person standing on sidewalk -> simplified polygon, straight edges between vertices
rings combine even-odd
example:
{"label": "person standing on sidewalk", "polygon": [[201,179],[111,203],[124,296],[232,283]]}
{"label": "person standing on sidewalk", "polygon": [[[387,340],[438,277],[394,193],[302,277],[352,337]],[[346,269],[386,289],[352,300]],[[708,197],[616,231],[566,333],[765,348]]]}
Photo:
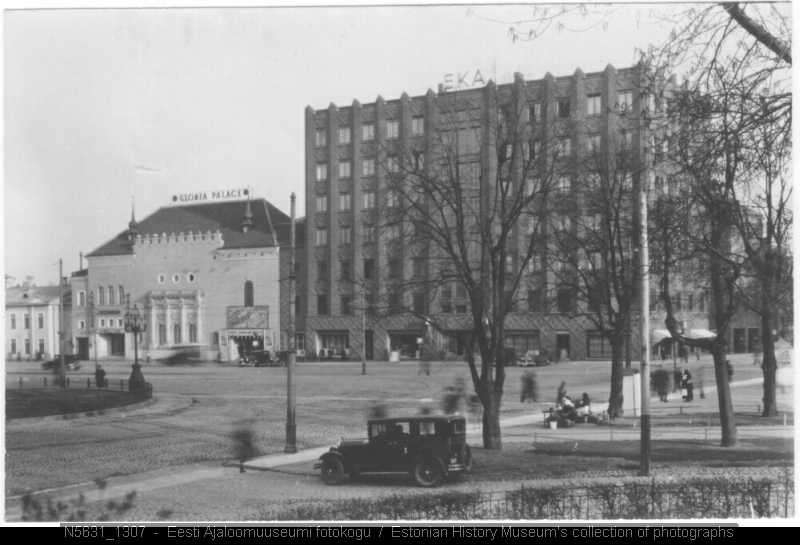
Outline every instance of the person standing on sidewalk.
{"label": "person standing on sidewalk", "polygon": [[688,369],[684,369],[681,381],[682,387],[686,389],[686,395],[683,399],[688,402],[693,401],[693,390],[692,377]]}

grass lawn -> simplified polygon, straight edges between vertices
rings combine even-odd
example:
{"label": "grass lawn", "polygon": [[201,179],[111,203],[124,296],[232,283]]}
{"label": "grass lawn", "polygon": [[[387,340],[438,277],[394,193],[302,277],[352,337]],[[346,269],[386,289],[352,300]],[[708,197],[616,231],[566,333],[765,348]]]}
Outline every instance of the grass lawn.
{"label": "grass lawn", "polygon": [[[640,446],[638,441],[571,441],[567,442],[527,443],[505,443],[502,451],[490,451],[480,448],[472,447],[476,466],[469,479],[480,481],[516,480],[542,478],[555,478],[578,472],[594,472],[639,469]],[[671,468],[700,467],[704,468],[767,467],[792,467],[794,463],[794,443],[793,439],[765,438],[756,440],[741,440],[738,448],[724,448],[701,441],[652,441],[652,466],[655,471],[663,473]]]}
{"label": "grass lawn", "polygon": [[6,389],[6,419],[38,417],[85,412],[124,406],[131,403],[124,394],[119,396],[120,392],[52,388],[14,389]]}

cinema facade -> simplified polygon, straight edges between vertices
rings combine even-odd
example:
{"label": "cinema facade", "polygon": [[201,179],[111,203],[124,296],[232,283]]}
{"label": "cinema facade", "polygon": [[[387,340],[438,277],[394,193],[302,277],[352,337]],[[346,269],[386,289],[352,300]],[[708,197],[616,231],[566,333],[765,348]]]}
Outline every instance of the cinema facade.
{"label": "cinema facade", "polygon": [[[75,352],[83,359],[133,359],[134,335],[124,331],[125,310],[135,307],[147,316],[148,327],[139,340],[140,359],[164,360],[184,352],[197,354],[205,360],[236,361],[241,355],[257,350],[283,350],[288,348],[289,292],[290,217],[264,199],[251,199],[252,193],[248,188],[215,192],[199,192],[171,196],[172,205],[160,208],[138,223],[133,212],[128,227],[88,254],[86,267],[72,274],[73,315],[72,339]],[[298,222],[297,241],[304,241],[303,222]],[[298,319],[297,332],[304,329],[301,315]]]}

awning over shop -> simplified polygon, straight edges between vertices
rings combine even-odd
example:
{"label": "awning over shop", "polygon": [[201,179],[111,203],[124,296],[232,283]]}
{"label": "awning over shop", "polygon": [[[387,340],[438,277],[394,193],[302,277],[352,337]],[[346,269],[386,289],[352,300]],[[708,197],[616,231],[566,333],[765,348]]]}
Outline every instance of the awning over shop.
{"label": "awning over shop", "polygon": [[687,337],[693,339],[713,338],[716,337],[716,334],[708,330],[704,329],[691,329],[688,333]]}
{"label": "awning over shop", "polygon": [[[686,334],[686,338],[695,339],[714,338],[717,334],[705,329],[689,329]],[[653,330],[652,333],[653,341],[658,342],[666,338],[672,338],[672,336],[668,330]]]}

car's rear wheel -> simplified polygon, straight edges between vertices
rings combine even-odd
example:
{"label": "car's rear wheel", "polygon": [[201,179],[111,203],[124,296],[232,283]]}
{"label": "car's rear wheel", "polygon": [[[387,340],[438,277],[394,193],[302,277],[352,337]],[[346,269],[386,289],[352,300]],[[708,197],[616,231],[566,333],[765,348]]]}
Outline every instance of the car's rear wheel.
{"label": "car's rear wheel", "polygon": [[336,458],[328,458],[323,461],[321,470],[322,478],[327,485],[337,485],[341,483],[344,475],[344,469],[340,460]]}
{"label": "car's rear wheel", "polygon": [[418,461],[414,470],[414,476],[416,481],[420,486],[428,488],[439,486],[441,484],[443,477],[443,471],[439,462],[433,458],[429,457],[425,457]]}

